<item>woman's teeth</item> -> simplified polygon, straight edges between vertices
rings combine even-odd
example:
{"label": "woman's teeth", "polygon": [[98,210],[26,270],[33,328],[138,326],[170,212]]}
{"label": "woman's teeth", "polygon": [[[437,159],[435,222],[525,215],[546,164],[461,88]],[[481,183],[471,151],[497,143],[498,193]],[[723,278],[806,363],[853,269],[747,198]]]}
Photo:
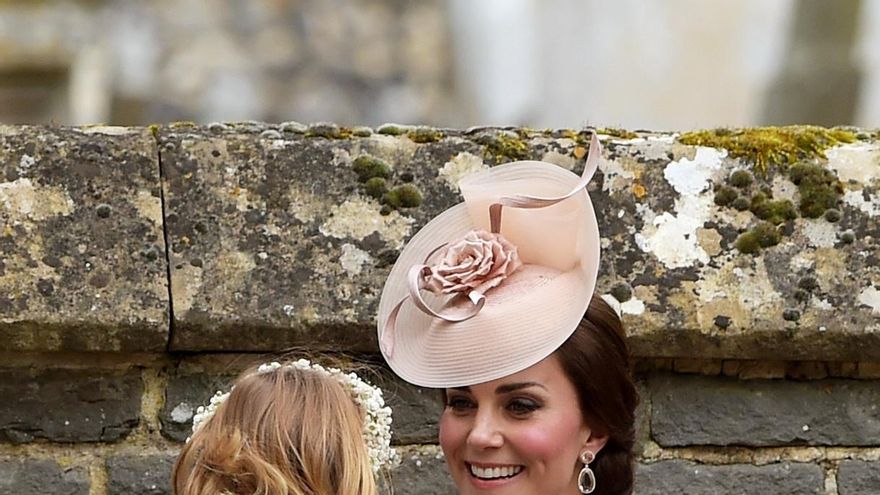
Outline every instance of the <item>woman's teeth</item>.
{"label": "woman's teeth", "polygon": [[507,466],[501,467],[481,468],[473,465],[469,465],[471,474],[476,477],[482,479],[487,479],[508,478],[513,476],[522,471],[523,466]]}

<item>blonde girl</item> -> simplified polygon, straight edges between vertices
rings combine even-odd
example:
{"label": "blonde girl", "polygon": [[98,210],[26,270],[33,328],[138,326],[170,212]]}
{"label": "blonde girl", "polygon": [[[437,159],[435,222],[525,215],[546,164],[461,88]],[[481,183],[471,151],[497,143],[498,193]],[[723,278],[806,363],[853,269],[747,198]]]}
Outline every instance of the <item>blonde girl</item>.
{"label": "blonde girl", "polygon": [[172,483],[175,495],[377,495],[376,475],[395,457],[390,445],[391,410],[384,405],[381,390],[371,386],[353,374],[301,360],[282,363],[268,363],[243,373],[228,393],[217,392],[207,407],[200,407],[194,419],[194,434],[184,447],[174,467]]}

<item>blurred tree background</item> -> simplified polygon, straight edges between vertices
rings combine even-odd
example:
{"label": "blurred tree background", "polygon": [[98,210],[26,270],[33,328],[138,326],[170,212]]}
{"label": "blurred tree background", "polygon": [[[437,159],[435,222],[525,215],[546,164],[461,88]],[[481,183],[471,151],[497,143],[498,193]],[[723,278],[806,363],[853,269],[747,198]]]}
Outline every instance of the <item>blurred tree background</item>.
{"label": "blurred tree background", "polygon": [[346,125],[394,122],[459,127],[481,124],[506,124],[539,127],[579,127],[586,124],[669,130],[722,126],[800,123],[877,127],[880,113],[880,0],[742,0],[734,3],[717,0],[421,0],[47,0],[0,0],[0,123],[112,124],[129,125],[176,121],[332,121]]}

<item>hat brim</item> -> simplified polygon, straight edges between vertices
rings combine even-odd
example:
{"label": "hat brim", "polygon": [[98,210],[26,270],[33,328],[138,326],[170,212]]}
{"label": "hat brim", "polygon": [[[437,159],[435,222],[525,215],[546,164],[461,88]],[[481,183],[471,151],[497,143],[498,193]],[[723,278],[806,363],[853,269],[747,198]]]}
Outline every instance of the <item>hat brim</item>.
{"label": "hat brim", "polygon": [[[522,293],[493,305],[493,289],[486,293],[487,305],[474,317],[463,322],[451,323],[436,319],[419,310],[409,301],[404,303],[397,318],[391,352],[382,352],[391,369],[404,380],[420,386],[438,388],[467,386],[494,380],[528,368],[550,355],[571,335],[584,315],[595,288],[599,262],[600,240],[595,213],[587,191],[583,191],[558,204],[535,210],[503,208],[501,235],[517,246],[525,266],[546,267],[554,276]],[[380,339],[390,312],[408,293],[407,273],[412,266],[425,263],[426,257],[441,244],[461,238],[473,229],[489,229],[488,205],[502,197],[519,194],[560,195],[569,192],[581,178],[560,167],[542,162],[515,162],[496,167],[462,182],[466,201],[449,209],[432,220],[409,241],[392,269],[384,287],[378,310],[378,328]],[[424,293],[423,297],[431,307],[441,307],[450,298]]]}

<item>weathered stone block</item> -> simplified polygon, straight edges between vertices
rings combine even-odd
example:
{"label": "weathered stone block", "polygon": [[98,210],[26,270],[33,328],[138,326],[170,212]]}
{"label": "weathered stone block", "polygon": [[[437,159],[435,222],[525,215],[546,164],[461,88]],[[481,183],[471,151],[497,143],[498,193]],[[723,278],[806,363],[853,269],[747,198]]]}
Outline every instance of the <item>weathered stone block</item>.
{"label": "weathered stone block", "polygon": [[182,442],[192,434],[192,419],[198,407],[207,404],[210,398],[218,390],[227,391],[236,375],[184,374],[173,376],[166,387],[164,405],[159,416],[163,435],[168,438]]}
{"label": "weathered stone block", "polygon": [[[363,377],[381,387],[386,400],[393,410],[393,443],[400,444],[437,443],[437,422],[443,408],[439,391],[415,387],[396,378],[388,370],[380,369],[375,375],[366,372]],[[192,418],[196,408],[207,403],[211,396],[218,390],[229,390],[230,383],[236,378],[237,374],[196,373],[182,372],[171,377],[166,389],[164,406],[159,416],[162,427],[162,433],[165,437],[181,442],[191,435]]]}
{"label": "weathered stone block", "polygon": [[53,460],[33,459],[24,459],[20,460],[0,460],[0,493],[13,495],[88,495],[90,491],[88,472],[84,467],[62,467]]}
{"label": "weathered stone block", "polygon": [[795,382],[778,380],[741,380],[692,376],[654,375],[649,381],[652,402],[651,429],[654,440],[662,446],[717,445],[771,446],[792,445],[831,445],[880,446],[880,388],[876,382],[853,380],[824,380],[812,382]]}
{"label": "weathered stone block", "polygon": [[455,485],[448,473],[444,458],[437,447],[428,447],[421,450],[407,450],[403,455],[402,462],[391,473],[391,477],[394,493],[411,495],[447,495],[456,493]]}
{"label": "weathered stone block", "polygon": [[786,362],[778,360],[765,360],[761,361],[751,360],[740,362],[738,378],[745,380],[754,379],[765,379],[784,378],[786,370]]}
{"label": "weathered stone block", "polygon": [[845,460],[840,463],[837,476],[838,495],[875,495],[880,493],[880,462],[876,461],[871,462],[865,461]]}
{"label": "weathered stone block", "polygon": [[94,370],[68,370],[60,369],[38,370],[0,370],[0,397],[4,398],[0,403],[0,441],[15,443],[26,443],[39,439],[60,442],[112,442],[124,437],[138,424],[143,386],[140,374],[136,372],[118,373]]}
{"label": "weathered stone block", "polygon": [[[195,128],[162,129],[160,137],[170,249],[172,293],[176,324],[171,347],[176,350],[272,350],[293,346],[307,346],[313,349],[376,352],[374,317],[383,282],[404,241],[434,214],[458,201],[458,193],[437,177],[437,168],[460,152],[479,152],[481,146],[466,140],[447,140],[419,145],[405,137],[378,135],[329,140],[322,131],[300,135],[280,134],[268,139],[268,126],[252,130],[231,127],[226,130]],[[393,208],[368,195],[363,179],[378,173],[390,189],[405,185],[417,187],[423,199],[419,206]]]}
{"label": "weathered stone block", "polygon": [[107,473],[108,477],[107,486],[109,495],[168,495],[172,493],[170,481],[173,465],[176,459],[176,453],[169,453],[156,455],[117,455],[107,461]]}
{"label": "weathered stone block", "polygon": [[0,339],[8,350],[45,351],[159,351],[165,349],[170,318],[158,158],[155,141],[147,128],[77,128],[2,126],[0,130],[0,220],[4,226],[0,232]]}
{"label": "weathered stone block", "polygon": [[692,374],[713,375],[721,374],[722,370],[722,364],[721,360],[706,360],[694,358],[682,358],[674,360],[673,371],[680,373]]}
{"label": "weathered stone block", "polygon": [[639,495],[664,495],[672,493],[685,493],[691,495],[739,494],[748,495],[796,495],[824,493],[824,476],[821,466],[802,463],[782,463],[760,466],[738,464],[734,465],[702,465],[686,461],[662,461],[657,463],[637,465],[634,491]]}
{"label": "weathered stone block", "polygon": [[393,442],[397,444],[428,444],[437,443],[438,439],[437,425],[444,408],[440,391],[435,389],[427,389],[414,386],[391,376],[390,371],[385,371],[378,383],[382,388],[387,404],[393,409]]}
{"label": "weathered stone block", "polygon": [[634,452],[643,452],[651,439],[650,416],[651,407],[650,396],[645,381],[639,378],[636,382],[636,387],[639,398],[639,401],[635,411],[635,441]]}

